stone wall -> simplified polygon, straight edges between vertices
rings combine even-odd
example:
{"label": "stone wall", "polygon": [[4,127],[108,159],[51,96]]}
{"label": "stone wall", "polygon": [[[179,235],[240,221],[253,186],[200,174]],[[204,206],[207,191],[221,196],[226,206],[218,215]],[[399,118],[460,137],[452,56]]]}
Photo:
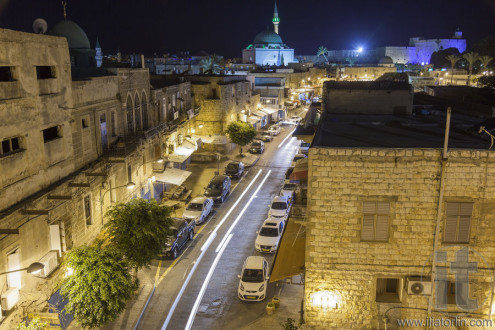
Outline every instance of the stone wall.
{"label": "stone wall", "polygon": [[[308,215],[306,254],[305,317],[309,328],[360,328],[365,329],[383,327],[382,318],[386,310],[392,307],[402,307],[387,315],[391,318],[425,318],[429,296],[409,295],[404,287],[407,277],[414,275],[431,275],[432,256],[441,176],[441,151],[430,149],[349,149],[311,148],[309,152]],[[444,197],[440,204],[441,223],[438,249],[448,252],[449,260],[454,260],[453,253],[465,245],[470,248],[470,261],[478,262],[478,272],[470,275],[470,296],[480,299],[480,308],[475,312],[487,315],[489,307],[490,272],[485,268],[492,268],[495,261],[495,231],[491,225],[495,219],[495,166],[495,154],[487,151],[462,151],[454,150],[449,152],[449,158],[445,165]],[[457,245],[443,243],[446,202],[474,202],[469,244]],[[362,242],[361,237],[363,201],[388,201],[390,205],[388,242]],[[401,300],[397,303],[376,303],[376,283],[378,278],[397,278],[401,280]],[[316,307],[312,300],[316,291],[330,291],[337,295],[337,308]],[[448,280],[454,280],[454,274],[449,271]],[[456,310],[455,305],[449,305],[449,311]]]}

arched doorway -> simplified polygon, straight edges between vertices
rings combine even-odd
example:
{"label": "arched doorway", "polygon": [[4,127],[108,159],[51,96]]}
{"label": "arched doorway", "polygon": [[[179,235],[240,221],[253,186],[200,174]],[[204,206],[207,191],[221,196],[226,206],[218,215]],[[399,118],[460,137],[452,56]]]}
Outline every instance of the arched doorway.
{"label": "arched doorway", "polygon": [[136,92],[134,99],[134,107],[135,119],[136,129],[137,131],[141,131],[142,130],[141,111],[141,103],[139,99],[139,94]]}
{"label": "arched doorway", "polygon": [[131,134],[134,132],[134,125],[133,106],[132,99],[130,95],[127,97],[126,104],[126,112],[128,133]]}
{"label": "arched doorway", "polygon": [[144,91],[142,93],[141,100],[143,116],[143,130],[147,130],[149,128],[148,125],[148,104],[147,97]]}

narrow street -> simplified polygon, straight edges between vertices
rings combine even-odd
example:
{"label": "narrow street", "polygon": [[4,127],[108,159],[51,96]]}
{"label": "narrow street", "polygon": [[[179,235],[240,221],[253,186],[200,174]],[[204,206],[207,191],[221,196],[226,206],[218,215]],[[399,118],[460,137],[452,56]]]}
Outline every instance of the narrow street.
{"label": "narrow street", "polygon": [[[247,171],[241,180],[233,180],[233,190],[227,201],[216,209],[214,213],[205,224],[196,228],[197,235],[176,261],[164,260],[157,274],[157,288],[137,329],[233,329],[241,327],[252,321],[264,313],[265,303],[243,302],[237,298],[238,275],[246,258],[252,255],[261,255],[255,251],[254,244],[256,232],[267,217],[270,201],[279,191],[283,183],[284,174],[297,150],[296,138],[287,137],[295,126],[284,126],[279,136],[275,137],[273,141],[265,144],[265,151],[257,163]],[[270,299],[275,293],[275,285],[269,285],[266,298]],[[271,265],[273,261],[273,255],[263,255]],[[156,271],[157,266],[153,266],[151,271]]]}

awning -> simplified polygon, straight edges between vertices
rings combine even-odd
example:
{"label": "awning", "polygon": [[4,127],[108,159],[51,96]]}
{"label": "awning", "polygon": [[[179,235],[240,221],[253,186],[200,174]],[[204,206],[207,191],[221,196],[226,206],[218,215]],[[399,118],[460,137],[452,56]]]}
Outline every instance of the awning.
{"label": "awning", "polygon": [[293,221],[289,218],[287,225],[282,237],[281,242],[275,257],[270,277],[270,283],[274,282],[303,273],[305,262],[306,229],[306,227]]}
{"label": "awning", "polygon": [[289,178],[291,181],[294,180],[301,180],[308,179],[308,158],[304,158],[297,161],[296,162],[293,172],[291,173]]}
{"label": "awning", "polygon": [[251,124],[255,124],[259,122],[260,120],[260,118],[255,116],[251,116],[249,117],[248,118],[248,122]]}
{"label": "awning", "polygon": [[266,107],[265,106],[262,110],[262,111],[267,113],[268,114],[272,114],[277,112],[278,110],[278,109]]}
{"label": "awning", "polygon": [[166,168],[164,172],[162,173],[157,173],[154,175],[156,180],[165,183],[177,185],[181,185],[192,173],[188,171],[181,170],[176,168]]}
{"label": "awning", "polygon": [[256,110],[258,111],[252,111],[252,114],[256,115],[254,116],[265,117],[267,114],[262,111]]}

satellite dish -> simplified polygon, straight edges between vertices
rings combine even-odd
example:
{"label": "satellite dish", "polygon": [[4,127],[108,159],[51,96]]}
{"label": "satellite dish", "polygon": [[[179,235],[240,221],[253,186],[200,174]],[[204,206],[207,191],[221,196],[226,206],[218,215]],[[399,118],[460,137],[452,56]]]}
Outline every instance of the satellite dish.
{"label": "satellite dish", "polygon": [[48,26],[47,22],[43,19],[41,18],[37,18],[33,23],[33,29],[35,33],[40,34],[44,34],[47,32]]}

